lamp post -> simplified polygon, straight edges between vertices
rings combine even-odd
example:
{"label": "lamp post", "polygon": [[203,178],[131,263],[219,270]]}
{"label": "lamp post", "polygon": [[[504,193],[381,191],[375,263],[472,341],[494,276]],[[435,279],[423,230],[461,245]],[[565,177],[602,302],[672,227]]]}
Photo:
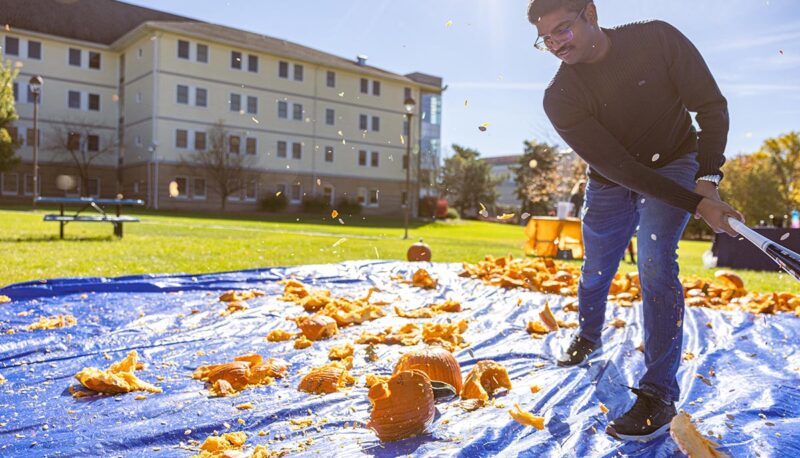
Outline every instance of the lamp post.
{"label": "lamp post", "polygon": [[29,80],[29,89],[33,97],[33,129],[34,133],[33,152],[33,206],[35,207],[37,199],[39,196],[38,173],[38,154],[39,142],[38,119],[38,105],[43,83],[42,76],[36,75]]}
{"label": "lamp post", "polygon": [[[148,179],[150,191],[150,202],[151,208],[158,209],[158,158],[157,154],[158,142],[152,142],[148,148],[148,150],[151,154],[151,161],[150,161],[152,170],[148,169]],[[151,176],[153,180],[150,180]]]}
{"label": "lamp post", "polygon": [[404,224],[405,232],[404,239],[408,239],[408,230],[410,207],[411,200],[410,191],[410,179],[411,159],[410,154],[412,123],[413,114],[416,104],[414,99],[410,97],[407,97],[404,102],[405,114],[408,125],[408,129],[406,143],[406,154],[405,158],[406,172],[405,201]]}

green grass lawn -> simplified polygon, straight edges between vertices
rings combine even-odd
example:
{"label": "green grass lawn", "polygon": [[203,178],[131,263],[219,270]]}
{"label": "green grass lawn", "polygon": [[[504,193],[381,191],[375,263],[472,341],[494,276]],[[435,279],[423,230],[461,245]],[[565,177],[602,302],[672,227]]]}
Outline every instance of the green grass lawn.
{"label": "green grass lawn", "polygon": [[[22,207],[5,207],[0,210],[0,252],[4,261],[0,264],[0,286],[22,281],[73,276],[112,276],[143,273],[202,273],[273,266],[331,263],[347,260],[374,259],[395,260],[404,259],[409,244],[421,238],[432,247],[434,262],[477,262],[486,255],[523,257],[523,227],[474,221],[415,223],[410,230],[411,241],[403,239],[402,220],[373,217],[343,217],[345,224],[319,215],[231,215],[175,213],[145,211],[132,213],[141,217],[142,223],[126,224],[124,240],[113,239],[111,224],[70,223],[66,228],[66,240],[58,240],[58,223],[44,223],[41,216],[52,211],[42,209],[32,210]],[[800,293],[800,284],[781,274],[739,271],[747,288],[757,291],[791,291]],[[713,277],[713,270],[703,269],[701,255],[711,245],[707,242],[682,241],[679,249],[682,274]],[[621,271],[635,270],[635,266],[623,262]]]}

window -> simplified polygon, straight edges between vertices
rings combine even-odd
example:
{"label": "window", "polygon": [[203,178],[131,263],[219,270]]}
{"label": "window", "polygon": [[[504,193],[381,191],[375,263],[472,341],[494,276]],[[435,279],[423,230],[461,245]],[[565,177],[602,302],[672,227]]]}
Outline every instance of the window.
{"label": "window", "polygon": [[373,95],[378,96],[382,95],[381,94],[381,83],[378,81],[373,81],[372,90]]}
{"label": "window", "polygon": [[203,178],[194,178],[192,185],[193,194],[193,198],[202,200],[206,199],[207,194],[206,187],[206,180]]}
{"label": "window", "polygon": [[176,177],[174,181],[177,186],[177,195],[173,197],[185,199],[188,198],[188,179],[185,177]]}
{"label": "window", "polygon": [[325,201],[332,205],[334,204],[334,190],[332,186],[330,185],[325,185],[323,188],[323,194]]}
{"label": "window", "polygon": [[137,92],[136,97],[136,101],[137,103],[141,103],[143,98],[141,92]]}
{"label": "window", "polygon": [[80,134],[76,132],[68,132],[67,137],[67,150],[74,151],[80,149],[81,138]]}
{"label": "window", "polygon": [[19,87],[18,83],[14,82],[12,84],[12,89],[13,93],[14,101],[18,103],[20,101],[19,96]]}
{"label": "window", "polygon": [[282,158],[286,158],[287,156],[287,142],[283,141],[278,141],[277,144],[277,157]]}
{"label": "window", "polygon": [[196,47],[196,61],[204,63],[208,63],[208,46],[203,44],[197,44]]}
{"label": "window", "polygon": [[[19,39],[11,36],[5,36],[5,45],[4,49],[5,51],[5,55],[19,56]],[[13,193],[16,194],[16,189]]]}
{"label": "window", "polygon": [[7,126],[6,129],[13,143],[18,141],[18,131],[17,127],[11,126]]}
{"label": "window", "polygon": [[377,189],[370,189],[369,192],[369,201],[368,205],[371,206],[378,206],[379,202],[379,190]]}
{"label": "window", "polygon": [[243,193],[243,197],[245,201],[255,201],[257,193],[257,185],[255,180],[251,180],[244,185]]}
{"label": "window", "polygon": [[190,56],[190,42],[183,40],[178,40],[178,47],[177,54],[178,58],[185,59],[189,60]]}
{"label": "window", "polygon": [[303,81],[303,66],[299,64],[295,64],[294,67],[294,80],[297,81]]}
{"label": "window", "polygon": [[[34,103],[34,95],[32,91],[31,92],[31,88],[30,84],[28,84],[27,97],[27,103]],[[40,91],[39,95],[40,103],[41,101],[41,93]]]}
{"label": "window", "polygon": [[99,151],[99,136],[97,135],[93,135],[89,134],[91,135],[87,135],[87,149],[88,151],[97,152]]}
{"label": "window", "polygon": [[361,166],[366,166],[367,164],[367,151],[363,150],[359,150],[358,161],[358,165]]}
{"label": "window", "polygon": [[301,104],[293,104],[293,119],[296,120],[302,120],[303,118],[303,105]]}
{"label": "window", "polygon": [[[32,128],[27,128],[26,131],[26,144],[29,146],[34,146],[35,136],[34,129]],[[39,137],[40,143],[39,143],[41,146],[41,130],[40,133],[40,139]]]}
{"label": "window", "polygon": [[250,114],[257,114],[258,112],[258,101],[257,97],[253,96],[247,96],[247,112]]}
{"label": "window", "polygon": [[336,76],[335,72],[331,71],[327,71],[326,80],[327,87],[335,88],[336,84]]}
{"label": "window", "polygon": [[258,56],[252,55],[248,55],[248,71],[256,73],[258,72],[258,65],[259,63]]}
{"label": "window", "polygon": [[362,130],[368,130],[368,116],[363,114],[359,116],[359,129]]}
{"label": "window", "polygon": [[134,141],[135,145],[141,147],[142,145],[142,140],[140,135],[136,135]]}
{"label": "window", "polygon": [[138,48],[137,55],[137,59],[141,59],[143,56],[143,50],[142,48]]}
{"label": "window", "polygon": [[68,108],[77,109],[81,109],[81,93],[78,91],[74,91],[70,90],[68,93]]}
{"label": "window", "polygon": [[288,79],[289,67],[289,66],[288,62],[283,61],[279,61],[279,78],[281,78]]}
{"label": "window", "polygon": [[93,111],[100,111],[100,95],[98,94],[88,94],[88,110]]}
{"label": "window", "polygon": [[379,153],[375,151],[374,151],[372,152],[371,153],[371,164],[370,162],[371,167],[378,167],[379,165]]}
{"label": "window", "polygon": [[326,109],[326,124],[329,125],[334,125],[335,123],[335,110],[333,109]]}
{"label": "window", "polygon": [[188,131],[184,129],[176,129],[176,139],[175,144],[176,148],[184,149],[188,147]]}
{"label": "window", "polygon": [[41,57],[42,47],[41,42],[36,41],[28,40],[28,58],[40,60],[42,56]]}
{"label": "window", "polygon": [[357,202],[362,205],[366,205],[367,191],[365,188],[360,188],[358,189],[357,198]]}
{"label": "window", "polygon": [[284,101],[279,101],[278,104],[278,117],[280,118],[287,119],[288,117],[288,103]]}
{"label": "window", "polygon": [[250,155],[255,155],[257,150],[257,139],[248,137],[246,140],[246,153]]}
{"label": "window", "polygon": [[292,202],[297,203],[301,201],[302,189],[302,187],[300,183],[296,183],[291,185],[291,195],[290,197]]}
{"label": "window", "polygon": [[201,107],[207,107],[207,90],[203,88],[195,88],[195,105]]}
{"label": "window", "polygon": [[334,160],[334,148],[331,146],[326,146],[325,149],[325,162],[333,162]]}
{"label": "window", "polygon": [[239,136],[232,135],[230,136],[229,137],[229,152],[235,154],[239,154],[240,152],[240,142],[241,140]]}
{"label": "window", "polygon": [[74,66],[81,67],[81,50],[74,48],[69,48],[68,53],[68,62],[70,66]]}
{"label": "window", "polygon": [[361,78],[360,83],[360,89],[361,93],[368,94],[369,90],[369,83],[368,79],[364,78]]}
{"label": "window", "polygon": [[[34,190],[33,175],[31,174],[25,174],[24,177],[24,195],[32,195],[34,194]],[[38,185],[41,186],[41,184]]]}
{"label": "window", "polygon": [[276,187],[276,195],[280,195],[281,194],[287,197],[288,197],[286,193],[286,185],[284,184],[277,184]]}
{"label": "window", "polygon": [[372,131],[378,132],[380,129],[380,118],[377,116],[373,116],[372,119]]}
{"label": "window", "polygon": [[302,144],[300,143],[293,143],[292,146],[292,159],[301,159],[302,155]]}
{"label": "window", "polygon": [[2,173],[2,195],[14,195],[18,194],[18,175],[14,173]]}
{"label": "window", "polygon": [[403,156],[403,170],[405,170],[408,168],[408,164],[409,160],[408,161],[408,156],[409,155],[405,154]]}
{"label": "window", "polygon": [[89,54],[89,68],[92,69],[100,70],[101,66],[101,54],[97,52],[90,51]]}
{"label": "window", "polygon": [[237,94],[231,94],[230,97],[230,101],[229,103],[230,107],[230,111],[238,112],[241,111],[241,95]]}
{"label": "window", "polygon": [[404,99],[406,99],[411,98],[412,94],[412,92],[411,88],[407,87],[405,88],[404,89]]}
{"label": "window", "polygon": [[242,53],[237,51],[232,51],[231,54],[231,68],[241,70],[242,68]]}
{"label": "window", "polygon": [[185,85],[177,85],[177,104],[189,104],[189,87]]}
{"label": "window", "polygon": [[194,149],[197,151],[202,151],[206,150],[206,132],[195,132],[194,137]]}

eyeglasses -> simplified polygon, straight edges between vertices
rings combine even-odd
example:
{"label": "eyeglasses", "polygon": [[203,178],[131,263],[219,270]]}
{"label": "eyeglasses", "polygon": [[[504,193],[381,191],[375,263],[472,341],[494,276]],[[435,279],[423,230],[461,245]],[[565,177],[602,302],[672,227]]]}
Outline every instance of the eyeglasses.
{"label": "eyeglasses", "polygon": [[534,45],[535,48],[540,51],[546,52],[557,49],[562,44],[572,41],[574,34],[572,28],[577,20],[582,16],[589,3],[588,2],[573,20],[554,31],[551,35],[539,36]]}

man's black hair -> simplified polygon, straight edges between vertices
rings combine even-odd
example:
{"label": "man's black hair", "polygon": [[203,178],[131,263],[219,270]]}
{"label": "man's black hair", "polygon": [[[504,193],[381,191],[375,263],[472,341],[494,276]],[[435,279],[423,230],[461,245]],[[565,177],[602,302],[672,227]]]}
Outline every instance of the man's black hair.
{"label": "man's black hair", "polygon": [[531,23],[536,25],[543,16],[564,7],[569,11],[578,12],[593,0],[530,0],[528,6],[528,18]]}

